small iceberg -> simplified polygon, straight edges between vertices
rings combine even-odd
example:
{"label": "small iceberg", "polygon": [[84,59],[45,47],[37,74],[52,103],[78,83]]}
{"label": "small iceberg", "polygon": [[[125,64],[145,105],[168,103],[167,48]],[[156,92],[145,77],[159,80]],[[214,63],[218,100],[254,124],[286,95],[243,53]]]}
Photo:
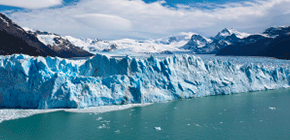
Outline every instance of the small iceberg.
{"label": "small iceberg", "polygon": [[115,134],[120,134],[120,130],[117,130],[113,132],[117,133]]}
{"label": "small iceberg", "polygon": [[102,117],[98,117],[96,120],[98,121],[104,119]]}
{"label": "small iceberg", "polygon": [[161,127],[154,127],[154,129],[158,130],[162,130]]}
{"label": "small iceberg", "polygon": [[272,110],[276,110],[276,108],[274,107],[270,107],[269,105],[268,109]]}

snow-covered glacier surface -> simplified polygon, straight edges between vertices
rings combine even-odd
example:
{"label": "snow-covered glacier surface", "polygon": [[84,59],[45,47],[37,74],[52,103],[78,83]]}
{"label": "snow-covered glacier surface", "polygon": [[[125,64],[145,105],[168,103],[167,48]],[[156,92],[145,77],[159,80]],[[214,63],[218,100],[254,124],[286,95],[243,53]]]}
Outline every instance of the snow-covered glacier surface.
{"label": "snow-covered glacier surface", "polygon": [[[202,58],[190,55],[183,55],[160,57],[136,57],[132,58],[128,56],[120,58],[97,54],[93,57],[83,62],[76,60],[70,60],[52,57],[33,57],[25,55],[0,56],[0,108],[37,108],[41,109],[54,108],[83,108],[95,106],[113,105],[137,103],[145,103],[162,102],[177,99],[207,96],[211,95],[226,94],[251,91],[284,88],[289,88],[289,61],[282,61],[284,65],[274,65],[265,61],[266,65],[257,64],[244,60],[245,63],[237,63],[230,61],[215,59],[203,61]],[[272,61],[279,64],[281,60],[273,60]]]}

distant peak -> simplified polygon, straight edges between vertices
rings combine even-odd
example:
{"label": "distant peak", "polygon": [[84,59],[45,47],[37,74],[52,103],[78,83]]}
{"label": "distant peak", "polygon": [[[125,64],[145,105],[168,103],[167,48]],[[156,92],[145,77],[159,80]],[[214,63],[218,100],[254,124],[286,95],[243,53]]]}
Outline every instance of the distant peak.
{"label": "distant peak", "polygon": [[0,13],[0,20],[2,20],[2,22],[6,24],[8,27],[10,25],[12,21],[6,16],[4,14]]}
{"label": "distant peak", "polygon": [[285,34],[289,34],[290,32],[290,26],[286,27],[288,26],[274,26],[276,27],[271,27],[267,29],[263,32],[261,33],[263,34],[273,38],[277,36]]}
{"label": "distant peak", "polygon": [[16,28],[18,30],[25,31],[21,28],[23,27],[21,27],[15,23],[9,18],[5,15],[1,13],[0,14],[0,28],[4,29],[7,28]]}
{"label": "distant peak", "polygon": [[7,19],[7,18],[4,14],[0,13],[0,17]]}
{"label": "distant peak", "polygon": [[249,36],[251,34],[243,33],[239,32],[232,28],[228,29],[229,28],[224,28],[223,30],[216,35],[216,37],[220,38],[221,37],[225,37],[230,36],[234,34],[235,36],[241,39]]}
{"label": "distant peak", "polygon": [[193,34],[192,37],[200,37],[200,35],[198,34]]}
{"label": "distant peak", "polygon": [[268,28],[263,32],[268,32],[280,30],[286,29],[290,28],[290,26],[286,27],[288,26],[276,26]]}
{"label": "distant peak", "polygon": [[28,27],[21,27],[27,32],[31,31],[29,32],[35,32],[35,29],[32,29]]}
{"label": "distant peak", "polygon": [[225,28],[219,33],[228,33],[229,35],[234,34],[238,34],[241,33],[236,30],[232,28],[228,29],[229,28]]}
{"label": "distant peak", "polygon": [[[224,28],[221,32],[222,33],[231,33],[229,29],[228,28]],[[231,30],[233,30],[232,27]]]}

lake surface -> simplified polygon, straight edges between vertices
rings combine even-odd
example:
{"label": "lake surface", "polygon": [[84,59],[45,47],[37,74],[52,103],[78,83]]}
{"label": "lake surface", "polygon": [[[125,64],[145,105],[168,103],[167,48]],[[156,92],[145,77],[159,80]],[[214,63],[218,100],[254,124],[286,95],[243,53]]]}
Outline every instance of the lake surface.
{"label": "lake surface", "polygon": [[0,139],[25,139],[29,140],[34,139],[50,140],[63,139],[90,139],[94,140],[99,139],[290,139],[290,89],[282,89],[276,90],[253,92],[229,95],[224,95],[185,100],[174,101],[166,103],[157,103],[143,107],[137,107],[125,110],[103,113],[74,113],[61,111],[43,114],[34,115],[30,117],[0,122]]}

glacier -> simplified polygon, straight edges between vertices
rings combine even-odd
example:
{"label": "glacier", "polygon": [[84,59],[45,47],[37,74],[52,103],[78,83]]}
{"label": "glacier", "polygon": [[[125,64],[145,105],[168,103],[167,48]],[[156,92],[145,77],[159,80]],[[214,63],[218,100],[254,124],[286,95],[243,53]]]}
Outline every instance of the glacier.
{"label": "glacier", "polygon": [[[20,54],[6,56],[0,56],[0,108],[34,108],[42,109],[65,108],[84,108],[98,106],[149,103],[162,102],[179,99],[193,98],[214,95],[222,95],[242,92],[273,89],[284,88],[289,88],[290,74],[289,65],[263,65],[249,62],[245,63],[235,63],[231,61],[221,60],[217,59],[207,60],[201,57],[190,55],[183,55],[136,57],[127,56],[121,57],[116,57],[98,54],[86,60],[71,60],[54,57],[36,57]],[[272,60],[276,62],[281,60]]]}

